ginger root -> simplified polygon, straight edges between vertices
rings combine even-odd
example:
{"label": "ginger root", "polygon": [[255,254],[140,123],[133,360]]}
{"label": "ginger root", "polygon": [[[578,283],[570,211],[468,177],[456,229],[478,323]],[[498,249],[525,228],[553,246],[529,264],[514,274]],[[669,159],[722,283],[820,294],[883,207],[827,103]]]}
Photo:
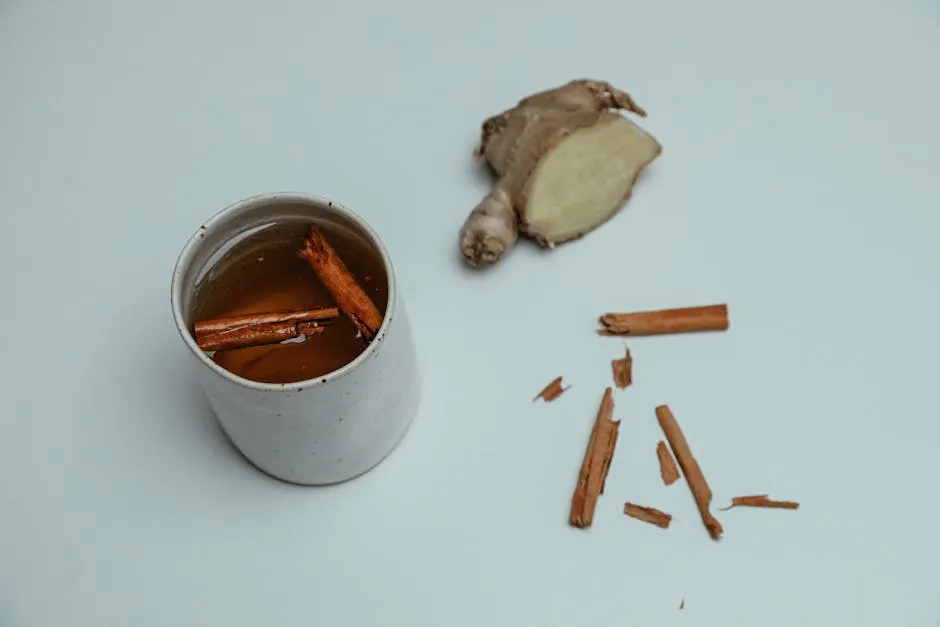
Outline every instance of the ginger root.
{"label": "ginger root", "polygon": [[659,156],[662,149],[657,140],[617,111],[626,110],[645,118],[646,112],[627,94],[602,81],[582,79],[525,97],[514,107],[489,118],[482,124],[480,145],[475,152],[476,158],[484,158],[498,177],[497,185],[473,210],[461,229],[460,246],[465,260],[472,266],[488,266],[497,262],[516,242],[520,233],[548,247],[580,237],[604,223],[620,210],[630,197],[634,183],[643,169]]}

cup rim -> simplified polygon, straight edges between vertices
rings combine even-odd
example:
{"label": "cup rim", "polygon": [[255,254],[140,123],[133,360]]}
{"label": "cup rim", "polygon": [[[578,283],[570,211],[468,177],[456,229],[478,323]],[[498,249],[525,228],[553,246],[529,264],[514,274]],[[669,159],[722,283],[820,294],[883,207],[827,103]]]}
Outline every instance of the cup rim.
{"label": "cup rim", "polygon": [[[179,254],[173,272],[171,283],[171,307],[176,328],[185,344],[201,364],[222,378],[238,386],[259,391],[278,392],[288,388],[300,391],[304,389],[325,385],[354,371],[377,351],[379,343],[384,339],[395,311],[397,300],[397,287],[395,273],[386,246],[377,233],[359,214],[342,204],[322,196],[299,192],[269,192],[248,197],[230,204],[209,217],[189,238]],[[388,275],[388,299],[382,323],[372,340],[358,356],[338,369],[315,378],[286,383],[269,383],[255,381],[235,374],[220,366],[198,347],[186,324],[182,306],[183,278],[208,230],[226,221],[234,214],[260,206],[281,203],[294,203],[312,205],[337,213],[350,222],[369,238],[377,250]]]}

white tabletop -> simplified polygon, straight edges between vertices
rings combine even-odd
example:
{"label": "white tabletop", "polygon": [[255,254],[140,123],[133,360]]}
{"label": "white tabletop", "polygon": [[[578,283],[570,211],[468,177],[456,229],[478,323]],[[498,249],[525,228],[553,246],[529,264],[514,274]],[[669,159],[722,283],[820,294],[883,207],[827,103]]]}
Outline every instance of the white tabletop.
{"label": "white tabletop", "polygon": [[[3,322],[0,326],[0,625],[8,627],[401,625],[405,626],[936,625],[940,615],[935,457],[940,425],[937,414],[940,197],[936,171],[940,131],[940,17],[935,3],[918,0],[679,1],[477,2],[255,2],[6,0],[0,3],[0,276]],[[352,482],[327,489],[293,487],[266,477],[233,452],[195,386],[189,358],[171,323],[168,280],[181,245],[206,217],[241,197],[284,189],[329,196],[360,212],[378,230],[391,252],[416,331],[425,387],[419,416],[401,446],[376,470]],[[665,151],[641,180],[626,210],[587,238],[546,253],[525,242],[489,273],[471,273],[458,260],[456,231],[489,184],[471,158],[481,121],[525,95],[578,77],[603,78],[630,92],[650,115],[640,123],[660,140]],[[731,307],[728,333],[633,339],[634,386],[616,395],[621,440],[590,531],[567,526],[569,503],[595,412],[623,341],[594,334],[601,312],[718,303]],[[708,538],[684,483],[663,487],[653,453],[660,433],[652,409],[669,403],[721,505],[736,495],[759,493],[802,502],[799,511],[741,510],[719,513],[726,533],[718,544]],[[624,500],[657,507],[676,516],[668,531],[623,516]],[[553,404],[532,403],[533,394],[559,374],[573,387]]]}

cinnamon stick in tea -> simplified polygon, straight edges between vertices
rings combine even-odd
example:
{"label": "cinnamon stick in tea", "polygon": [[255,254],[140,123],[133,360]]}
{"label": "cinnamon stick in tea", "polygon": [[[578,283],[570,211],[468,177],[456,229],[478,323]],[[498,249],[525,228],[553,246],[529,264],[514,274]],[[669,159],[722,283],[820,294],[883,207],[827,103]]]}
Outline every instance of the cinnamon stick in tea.
{"label": "cinnamon stick in tea", "polygon": [[728,309],[726,304],[704,306],[644,311],[629,313],[608,313],[601,316],[600,321],[605,328],[598,332],[603,335],[633,335],[637,336],[712,331],[723,331],[729,329]]}
{"label": "cinnamon stick in tea", "polygon": [[611,363],[613,374],[613,378],[616,386],[620,389],[624,389],[632,384],[632,358],[629,349],[625,349],[625,357],[613,360]]}
{"label": "cinnamon stick in tea", "polygon": [[672,519],[671,515],[654,508],[637,505],[627,502],[624,506],[624,514],[629,516],[658,526],[665,529],[669,527]]}
{"label": "cinnamon stick in tea", "polygon": [[249,347],[276,343],[302,335],[312,335],[322,331],[322,326],[335,320],[339,313],[336,307],[318,308],[263,313],[234,316],[196,322],[194,326],[194,337],[198,346],[204,351],[215,351]]}
{"label": "cinnamon stick in tea", "polygon": [[726,511],[739,506],[767,508],[788,509],[794,510],[799,508],[799,502],[772,500],[766,495],[757,495],[733,497],[731,505],[719,511]]}
{"label": "cinnamon stick in tea", "polygon": [[350,320],[367,341],[373,338],[382,324],[383,316],[374,303],[361,287],[346,265],[316,226],[312,226],[304,242],[304,247],[297,254],[307,261],[321,282],[329,291],[339,308]]}
{"label": "cinnamon stick in tea", "polygon": [[562,386],[563,377],[559,376],[553,380],[540,391],[533,400],[533,402],[539,398],[541,398],[546,402],[550,402],[554,400],[564,393],[569,388]]}
{"label": "cinnamon stick in tea", "polygon": [[570,525],[581,528],[591,527],[598,497],[602,493],[618,436],[620,422],[612,419],[614,407],[612,389],[607,387],[602,400],[589,441],[580,472],[576,488],[573,495],[569,519]]}
{"label": "cinnamon stick in tea", "polygon": [[194,323],[194,333],[198,337],[225,331],[229,331],[246,327],[287,322],[298,322],[325,321],[335,319],[339,314],[337,307],[318,307],[316,308],[281,311],[233,316],[201,321]]}
{"label": "cinnamon stick in tea", "polygon": [[321,333],[325,329],[316,322],[284,322],[278,323],[266,324],[210,334],[195,339],[197,344],[203,351],[217,351],[228,350],[273,344],[289,339],[293,339],[302,335],[309,336]]}
{"label": "cinnamon stick in tea", "polygon": [[661,405],[655,409],[658,421],[685,477],[693,496],[705,526],[712,539],[718,540],[723,532],[720,522],[712,516],[709,509],[712,498],[712,493],[704,476],[686,441],[681,429],[667,405]]}
{"label": "cinnamon stick in tea", "polygon": [[661,476],[665,486],[669,486],[680,478],[680,474],[674,458],[664,442],[658,441],[656,452],[659,461]]}

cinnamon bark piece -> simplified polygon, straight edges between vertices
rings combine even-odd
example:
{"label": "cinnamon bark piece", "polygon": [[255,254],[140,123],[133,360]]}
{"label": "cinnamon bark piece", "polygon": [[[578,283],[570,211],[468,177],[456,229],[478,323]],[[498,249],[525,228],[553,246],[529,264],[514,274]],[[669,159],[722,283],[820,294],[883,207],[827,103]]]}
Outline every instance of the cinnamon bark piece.
{"label": "cinnamon bark piece", "polygon": [[565,387],[562,386],[563,377],[559,376],[553,380],[538,393],[533,400],[533,402],[539,398],[541,398],[546,402],[551,402],[557,398],[566,391],[571,386]]}
{"label": "cinnamon bark piece", "polygon": [[787,509],[795,510],[799,508],[799,502],[772,500],[766,495],[754,495],[733,497],[731,505],[725,508],[721,508],[720,511],[726,511],[739,506],[764,508]]}
{"label": "cinnamon bark piece", "polygon": [[723,532],[723,528],[718,520],[712,516],[709,509],[712,498],[712,493],[698,464],[692,453],[680,428],[670,409],[664,404],[655,409],[658,421],[685,477],[697,506],[704,524],[712,539],[718,540]]}
{"label": "cinnamon bark piece", "polygon": [[615,359],[611,361],[614,383],[620,389],[624,389],[632,384],[632,365],[633,361],[629,349],[625,349],[625,354],[623,358]]}
{"label": "cinnamon bark piece", "polygon": [[603,491],[618,436],[620,421],[613,420],[614,403],[611,387],[607,387],[602,400],[589,441],[573,496],[569,518],[570,525],[581,528],[589,528],[592,524],[598,497]]}
{"label": "cinnamon bark piece", "polygon": [[627,502],[624,506],[624,513],[629,516],[658,526],[665,529],[669,527],[672,519],[671,515],[654,508],[634,504]]}
{"label": "cinnamon bark piece", "polygon": [[608,313],[601,316],[600,321],[605,328],[598,332],[603,335],[629,335],[638,336],[713,331],[723,331],[729,329],[728,308],[726,304],[623,313]]}
{"label": "cinnamon bark piece", "polygon": [[663,441],[659,441],[656,450],[660,467],[661,477],[665,485],[669,486],[680,478],[680,474],[674,458],[666,445]]}

